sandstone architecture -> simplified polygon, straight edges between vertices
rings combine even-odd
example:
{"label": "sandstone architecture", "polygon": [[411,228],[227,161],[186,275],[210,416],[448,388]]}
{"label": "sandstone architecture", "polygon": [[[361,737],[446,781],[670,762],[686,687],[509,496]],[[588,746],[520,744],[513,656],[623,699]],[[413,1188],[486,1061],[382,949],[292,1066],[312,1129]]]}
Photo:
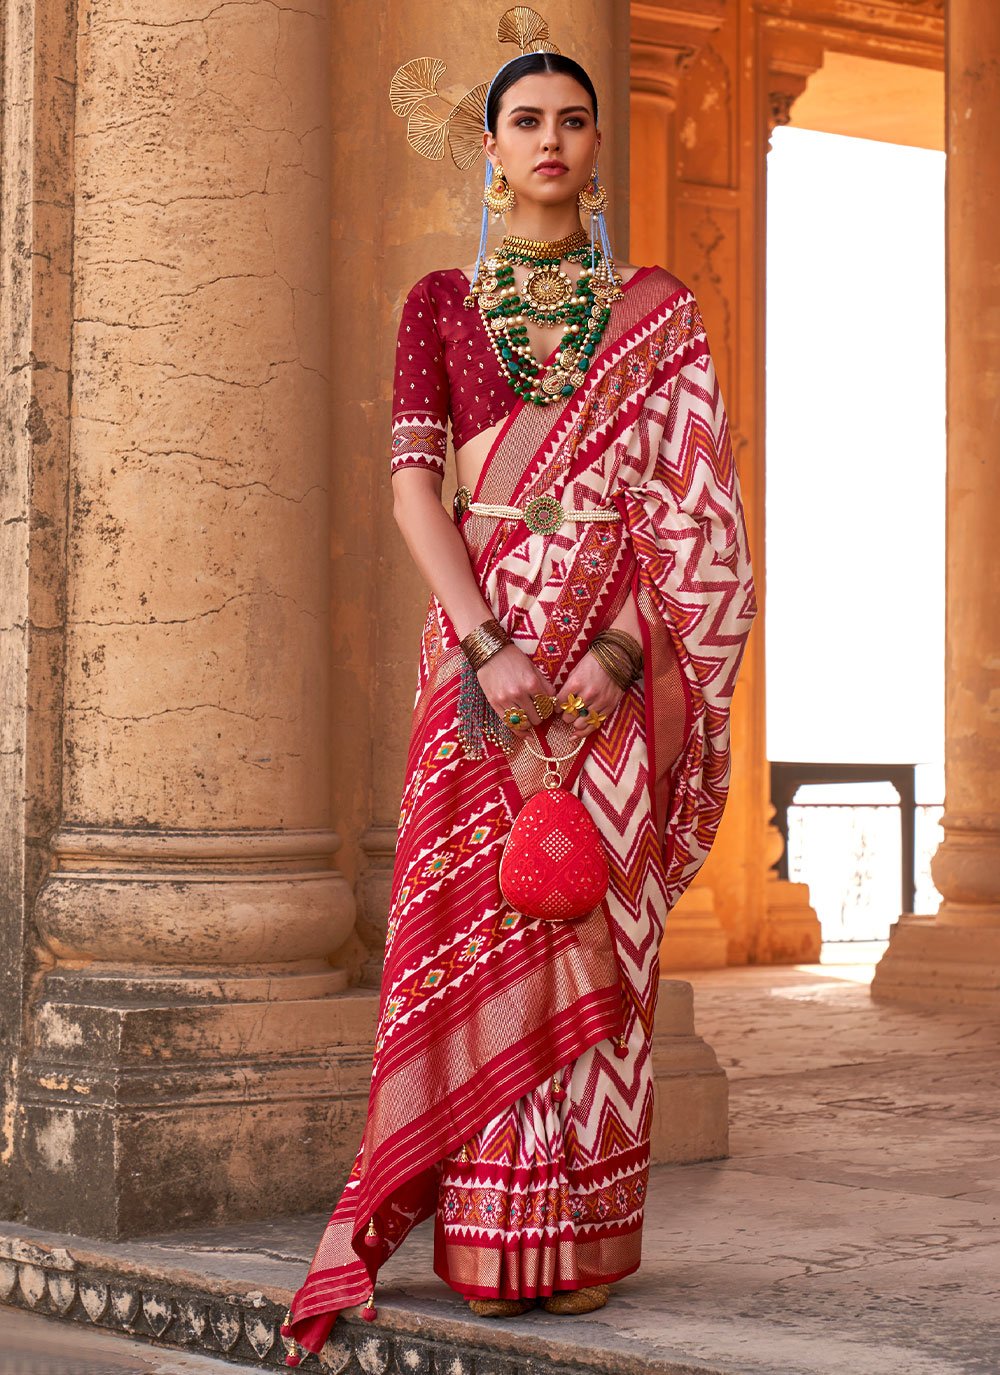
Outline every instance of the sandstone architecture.
{"label": "sandstone architecture", "polygon": [[[4,470],[0,493],[0,1072],[0,1211],[30,1223],[114,1238],[182,1222],[324,1206],[353,1152],[364,1102],[418,634],[427,600],[391,516],[387,440],[395,318],[408,286],[430,268],[472,260],[478,219],[477,178],[413,157],[385,94],[394,67],[417,54],[447,59],[443,90],[461,94],[503,60],[493,33],[500,10],[467,0],[206,4],[193,0],[26,0],[0,8],[3,77],[0,342]],[[901,921],[873,988],[880,996],[1000,999],[999,802],[996,795],[991,527],[999,496],[988,449],[1000,370],[995,229],[1000,179],[1000,20],[966,0],[941,0],[635,0],[547,0],[553,36],[589,68],[600,91],[615,238],[636,262],[661,261],[694,287],[704,312],[727,401],[763,593],[765,170],[769,133],[808,99],[813,126],[923,140],[948,53],[949,246],[949,699],[947,835],[935,872],[946,902],[938,918]],[[817,958],[820,932],[805,889],[773,876],[781,842],[771,822],[765,741],[763,633],[756,630],[736,697],[733,792],[715,854],[668,924],[663,970]],[[660,1159],[698,1159],[726,1153],[726,1079],[695,1029],[689,985],[666,979],[656,1061],[673,1108],[656,1127]],[[874,94],[861,129],[847,84]],[[901,75],[894,100],[876,98],[885,71]],[[909,117],[900,89],[923,92]]]}

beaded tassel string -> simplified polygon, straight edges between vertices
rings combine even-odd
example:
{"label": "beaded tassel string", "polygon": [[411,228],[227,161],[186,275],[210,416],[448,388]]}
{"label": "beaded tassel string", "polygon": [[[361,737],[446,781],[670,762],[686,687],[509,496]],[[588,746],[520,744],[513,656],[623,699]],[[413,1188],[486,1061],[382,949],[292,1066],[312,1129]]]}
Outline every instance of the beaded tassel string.
{"label": "beaded tassel string", "polygon": [[506,724],[486,698],[476,670],[465,660],[461,668],[460,686],[458,704],[458,732],[459,741],[467,758],[481,759],[485,752],[485,741],[490,740],[499,745],[507,754],[513,749],[515,742],[514,732]]}

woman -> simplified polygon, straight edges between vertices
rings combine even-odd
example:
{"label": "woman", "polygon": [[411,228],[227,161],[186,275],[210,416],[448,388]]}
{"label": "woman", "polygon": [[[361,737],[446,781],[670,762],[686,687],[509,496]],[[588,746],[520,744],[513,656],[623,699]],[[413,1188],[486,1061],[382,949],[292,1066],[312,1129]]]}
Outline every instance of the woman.
{"label": "woman", "polygon": [[[706,857],[721,816],[729,778],[729,702],[755,603],[728,425],[697,303],[687,286],[661,267],[615,267],[581,228],[580,209],[599,209],[597,98],[588,75],[570,59],[546,51],[514,58],[493,78],[486,105],[487,201],[506,215],[504,244],[472,269],[431,272],[414,286],[403,307],[397,346],[392,469],[396,521],[432,594],[423,631],[416,701],[402,802],[367,1126],[354,1168],[281,1331],[292,1340],[288,1364],[321,1347],[339,1310],[359,1303],[372,1318],[375,1273],[415,1224],[435,1214],[435,1271],[484,1317],[521,1313],[540,1300],[549,1311],[583,1313],[605,1303],[609,1285],[639,1267],[653,1088],[650,1054],[664,917]],[[581,922],[532,921],[503,902],[497,860],[517,812],[555,767],[599,827],[612,874],[606,900]],[[449,417],[460,484],[453,513],[440,504]]]}

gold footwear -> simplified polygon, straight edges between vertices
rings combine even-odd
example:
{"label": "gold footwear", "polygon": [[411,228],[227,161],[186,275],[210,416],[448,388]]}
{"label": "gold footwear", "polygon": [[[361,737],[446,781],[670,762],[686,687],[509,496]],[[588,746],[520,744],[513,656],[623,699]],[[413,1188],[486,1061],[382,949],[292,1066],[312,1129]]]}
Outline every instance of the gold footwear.
{"label": "gold footwear", "polygon": [[499,1299],[474,1299],[468,1300],[471,1311],[478,1316],[492,1318],[514,1317],[523,1314],[535,1306],[535,1299],[523,1299],[511,1300]]}
{"label": "gold footwear", "polygon": [[585,1287],[575,1291],[557,1293],[544,1300],[543,1307],[547,1312],[563,1315],[578,1315],[588,1313],[604,1306],[607,1302],[610,1291],[610,1285],[604,1285]]}

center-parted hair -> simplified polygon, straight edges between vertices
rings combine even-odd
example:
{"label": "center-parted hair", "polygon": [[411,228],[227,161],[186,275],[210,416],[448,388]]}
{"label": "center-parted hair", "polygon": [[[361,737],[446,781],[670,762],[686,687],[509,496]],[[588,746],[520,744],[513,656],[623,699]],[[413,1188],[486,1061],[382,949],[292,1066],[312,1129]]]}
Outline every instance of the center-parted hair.
{"label": "center-parted hair", "polygon": [[517,81],[526,76],[547,72],[565,74],[577,81],[590,97],[596,125],[598,106],[597,95],[592,81],[587,73],[576,61],[562,54],[545,52],[534,52],[524,54],[508,63],[495,77],[489,92],[486,108],[486,123],[490,133],[496,136],[500,106],[503,96]]}

